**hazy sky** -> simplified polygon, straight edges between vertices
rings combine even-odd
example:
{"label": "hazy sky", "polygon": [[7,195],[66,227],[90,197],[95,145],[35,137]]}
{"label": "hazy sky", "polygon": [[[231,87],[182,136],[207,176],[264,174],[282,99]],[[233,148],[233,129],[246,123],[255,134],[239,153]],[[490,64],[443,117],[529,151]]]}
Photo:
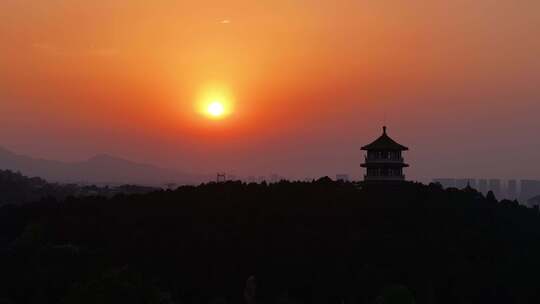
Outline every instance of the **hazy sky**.
{"label": "hazy sky", "polygon": [[[406,156],[412,167],[405,172],[412,178],[450,176],[540,178],[540,1],[536,0],[424,0],[331,0],[211,1],[135,0],[1,0],[0,11],[0,145],[23,154],[53,159],[81,160],[103,152],[135,160],[186,170],[210,173],[224,171],[242,175],[264,175],[272,173],[298,177],[348,173],[358,178],[363,172],[359,166],[363,156],[360,147],[380,135],[383,123],[388,125],[390,135],[411,149]],[[213,121],[195,110],[203,95],[218,86],[234,109],[229,117]]]}

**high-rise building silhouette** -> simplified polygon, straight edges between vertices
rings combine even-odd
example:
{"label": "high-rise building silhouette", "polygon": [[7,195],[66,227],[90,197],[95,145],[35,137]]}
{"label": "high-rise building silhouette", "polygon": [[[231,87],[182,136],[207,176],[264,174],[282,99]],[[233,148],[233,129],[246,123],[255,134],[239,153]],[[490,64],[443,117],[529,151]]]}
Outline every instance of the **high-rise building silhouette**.
{"label": "high-rise building silhouette", "polygon": [[492,191],[496,198],[499,199],[501,198],[501,183],[500,179],[489,179],[488,188],[489,191]]}
{"label": "high-rise building silhouette", "polygon": [[269,178],[270,183],[277,183],[281,181],[286,180],[286,178],[277,174],[273,173],[275,174],[271,174]]}
{"label": "high-rise building silhouette", "polygon": [[456,185],[455,187],[459,189],[464,189],[467,185],[468,180],[466,179],[456,179]]}
{"label": "high-rise building silhouette", "polygon": [[347,174],[338,174],[336,175],[336,179],[337,181],[341,181],[348,182],[349,180],[349,175]]}
{"label": "high-rise building silhouette", "polygon": [[469,186],[472,188],[477,189],[476,181],[475,179],[467,178],[464,178],[460,179],[456,179],[455,182],[455,187],[459,189],[463,189]]}
{"label": "high-rise building silhouette", "polygon": [[516,200],[518,197],[517,184],[516,180],[508,180],[507,184],[506,193],[506,198],[512,200]]}
{"label": "high-rise building silhouette", "polygon": [[460,189],[464,189],[468,187],[470,187],[474,189],[477,189],[476,184],[476,179],[472,178],[458,178],[460,179],[456,179],[456,188]]}
{"label": "high-rise building silhouette", "polygon": [[520,199],[522,202],[526,202],[533,197],[540,195],[540,181],[538,180],[521,180],[521,188]]}
{"label": "high-rise building silhouette", "polygon": [[484,194],[486,194],[488,191],[488,181],[485,179],[479,179],[478,182],[478,191]]}
{"label": "high-rise building silhouette", "polygon": [[409,165],[405,163],[401,153],[408,150],[408,148],[396,142],[387,135],[386,127],[383,127],[383,134],[373,142],[361,148],[363,150],[367,151],[367,155],[365,157],[365,162],[361,166],[367,169],[364,178],[365,181],[404,181],[405,177],[402,170]]}

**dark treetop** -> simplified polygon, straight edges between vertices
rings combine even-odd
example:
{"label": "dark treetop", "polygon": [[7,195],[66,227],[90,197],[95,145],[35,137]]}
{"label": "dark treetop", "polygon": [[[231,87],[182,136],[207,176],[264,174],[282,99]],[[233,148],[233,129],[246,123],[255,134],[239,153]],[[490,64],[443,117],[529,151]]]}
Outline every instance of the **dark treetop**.
{"label": "dark treetop", "polygon": [[473,190],[442,189],[439,184],[425,185],[410,183],[388,186],[377,185],[365,186],[322,179],[313,183],[289,182],[270,184],[215,183],[138,195],[119,195],[113,198],[89,197],[74,198],[63,201],[45,200],[33,204],[0,207],[0,303],[310,303],[539,303],[538,276],[540,268],[540,218],[537,209],[528,209],[510,201],[497,201],[491,193],[486,197]]}

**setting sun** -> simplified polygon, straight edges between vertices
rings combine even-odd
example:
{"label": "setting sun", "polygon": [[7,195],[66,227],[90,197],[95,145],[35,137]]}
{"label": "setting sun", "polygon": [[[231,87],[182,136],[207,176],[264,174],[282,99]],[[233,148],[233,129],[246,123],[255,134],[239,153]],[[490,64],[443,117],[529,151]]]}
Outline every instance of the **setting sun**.
{"label": "setting sun", "polygon": [[207,85],[201,89],[200,98],[199,96],[198,101],[196,107],[197,112],[208,118],[215,120],[219,120],[227,117],[233,113],[233,98],[231,93],[229,89],[223,86],[213,85]]}
{"label": "setting sun", "polygon": [[224,106],[223,106],[222,102],[218,101],[214,101],[208,105],[207,112],[210,115],[217,118],[218,117],[222,117],[225,112]]}

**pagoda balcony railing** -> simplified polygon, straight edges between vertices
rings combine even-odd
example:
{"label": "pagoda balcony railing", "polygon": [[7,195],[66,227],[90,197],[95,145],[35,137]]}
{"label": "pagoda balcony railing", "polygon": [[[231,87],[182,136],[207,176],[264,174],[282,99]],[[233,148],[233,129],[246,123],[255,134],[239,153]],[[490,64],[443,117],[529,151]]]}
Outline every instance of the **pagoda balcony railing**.
{"label": "pagoda balcony railing", "polygon": [[365,160],[365,162],[376,163],[400,163],[404,162],[404,158],[403,157],[393,158],[387,158],[371,157],[367,157],[366,155]]}
{"label": "pagoda balcony railing", "polygon": [[404,175],[388,176],[380,176],[368,175],[364,175],[364,180],[371,181],[390,181],[394,180],[397,181],[401,181],[405,180],[405,176]]}

